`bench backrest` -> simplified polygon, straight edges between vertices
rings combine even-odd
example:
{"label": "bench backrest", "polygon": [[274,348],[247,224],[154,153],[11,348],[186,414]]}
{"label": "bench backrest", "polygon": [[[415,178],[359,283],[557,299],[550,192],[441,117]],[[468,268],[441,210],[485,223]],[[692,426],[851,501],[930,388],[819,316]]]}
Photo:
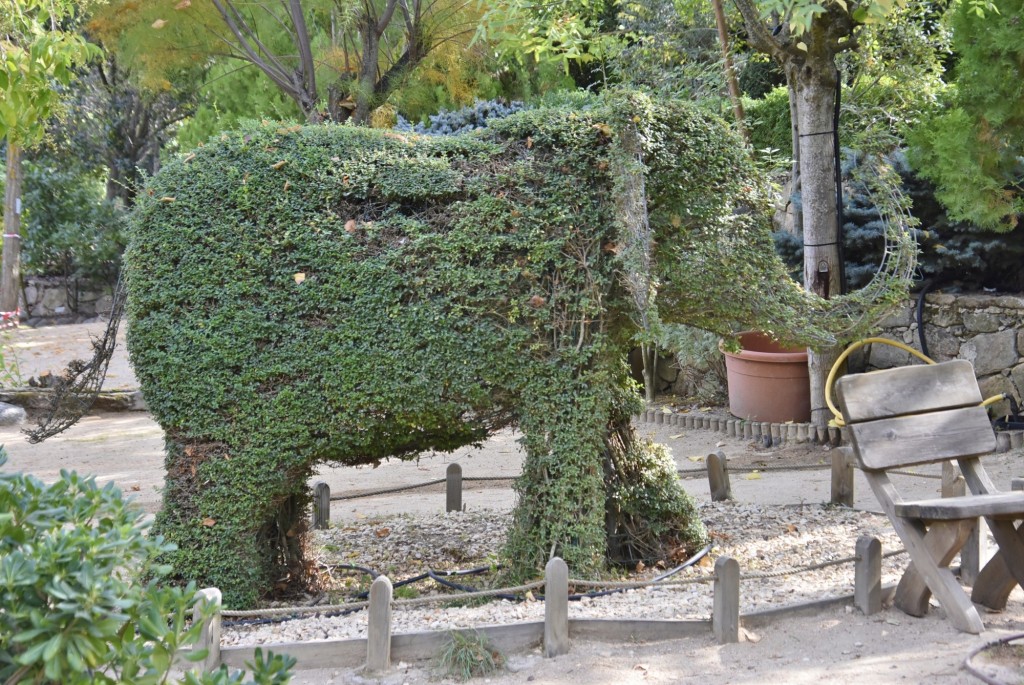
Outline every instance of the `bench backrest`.
{"label": "bench backrest", "polygon": [[976,456],[995,451],[995,437],[986,410],[979,406],[982,398],[972,365],[963,359],[938,364],[913,366],[845,376],[836,383],[838,405],[848,426],[853,450],[863,469],[876,470]]}

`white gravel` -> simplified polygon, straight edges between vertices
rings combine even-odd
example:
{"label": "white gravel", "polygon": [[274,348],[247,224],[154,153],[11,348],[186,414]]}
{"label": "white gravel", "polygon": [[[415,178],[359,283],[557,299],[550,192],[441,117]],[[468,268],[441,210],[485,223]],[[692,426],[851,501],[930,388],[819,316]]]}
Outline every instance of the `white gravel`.
{"label": "white gravel", "polygon": [[[854,566],[852,562],[797,574],[797,568],[853,556],[857,538],[865,534],[880,538],[883,552],[899,549],[901,544],[882,515],[819,505],[784,507],[729,502],[701,504],[701,515],[716,543],[710,556],[672,578],[711,578],[714,559],[727,555],[737,559],[742,575],[795,570],[779,577],[741,580],[740,596],[742,613],[849,594],[853,591]],[[367,589],[369,577],[337,568],[340,563],[375,569],[396,582],[432,568],[438,571],[483,566],[494,563],[510,519],[508,512],[484,512],[369,518],[314,534],[313,547],[334,591],[312,600],[322,604],[342,602],[355,589]],[[713,607],[710,581],[687,585],[644,588],[570,603],[571,618],[666,619],[708,619]],[[418,607],[394,607],[393,632],[404,633],[543,620],[543,602],[498,600],[475,606],[453,606],[441,603]],[[221,644],[253,644],[365,637],[366,611],[340,616],[317,616],[272,623],[242,625],[226,620]],[[440,594],[440,586],[428,579],[396,590],[396,598]],[[883,584],[897,581],[906,562],[903,555],[883,560]],[[640,573],[619,576],[621,580],[649,579],[662,569],[646,569]],[[488,576],[465,576],[457,582],[478,587],[486,586]]]}

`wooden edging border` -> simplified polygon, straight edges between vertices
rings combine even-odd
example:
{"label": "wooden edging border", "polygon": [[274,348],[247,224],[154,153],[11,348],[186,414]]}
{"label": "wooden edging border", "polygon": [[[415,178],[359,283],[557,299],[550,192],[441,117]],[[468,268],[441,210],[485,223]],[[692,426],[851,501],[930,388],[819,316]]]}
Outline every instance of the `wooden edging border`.
{"label": "wooden edging border", "polygon": [[[391,640],[391,656],[393,660],[404,661],[426,660],[435,657],[448,643],[452,632],[482,635],[496,649],[505,653],[523,652],[541,645],[544,633],[544,621],[533,621],[515,624],[484,626],[477,628],[395,634]],[[712,636],[713,627],[710,619],[671,620],[569,619],[569,639],[598,642],[654,642],[693,637]],[[293,656],[297,661],[297,668],[303,670],[326,668],[356,668],[364,663],[367,652],[367,638],[347,639],[221,647],[220,652],[221,662],[232,668],[245,668],[245,663],[253,660],[255,648]],[[854,604],[854,595],[850,594],[765,610],[740,614],[740,625],[745,628],[764,628],[781,619],[793,617],[817,615],[832,608]],[[882,588],[883,597],[887,602],[895,592],[894,584]]]}

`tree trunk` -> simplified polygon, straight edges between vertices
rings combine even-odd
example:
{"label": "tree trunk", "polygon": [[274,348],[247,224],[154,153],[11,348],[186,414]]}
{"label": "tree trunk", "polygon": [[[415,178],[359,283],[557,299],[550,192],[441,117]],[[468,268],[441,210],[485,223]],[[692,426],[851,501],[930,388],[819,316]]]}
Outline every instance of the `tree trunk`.
{"label": "tree trunk", "polygon": [[[840,293],[839,229],[836,208],[835,165],[833,139],[835,85],[838,74],[832,57],[809,55],[805,62],[791,65],[787,71],[796,99],[798,135],[799,171],[801,188],[804,247],[804,287],[825,299]],[[826,377],[838,353],[836,348],[809,350],[809,360],[812,424],[825,427],[831,417],[824,398]]]}
{"label": "tree trunk", "polygon": [[8,140],[7,153],[5,196],[3,213],[4,219],[4,228],[2,262],[2,273],[0,273],[0,313],[10,313],[17,320],[16,312],[18,307],[20,284],[20,220],[21,208],[20,204],[22,175],[21,168],[21,151],[18,145]]}
{"label": "tree trunk", "polygon": [[371,21],[367,20],[367,26],[363,27],[362,44],[362,60],[359,73],[359,85],[356,91],[356,105],[353,115],[354,124],[364,125],[369,122],[375,91],[378,64],[379,40]]}
{"label": "tree trunk", "polygon": [[723,57],[723,66],[731,103],[739,133],[747,144],[751,142],[745,126],[745,116],[741,98],[741,94],[733,63],[731,58],[728,41],[728,31],[724,11],[720,0],[712,0],[716,21],[720,46]]}

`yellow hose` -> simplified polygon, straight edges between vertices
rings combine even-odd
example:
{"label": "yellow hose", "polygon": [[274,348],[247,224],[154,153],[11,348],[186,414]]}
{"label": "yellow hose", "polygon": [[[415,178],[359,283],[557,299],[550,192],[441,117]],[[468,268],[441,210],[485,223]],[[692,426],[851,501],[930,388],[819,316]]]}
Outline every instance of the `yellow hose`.
{"label": "yellow hose", "polygon": [[[840,427],[846,425],[841,413],[836,407],[832,399],[833,385],[838,371],[842,364],[852,352],[868,344],[881,343],[896,347],[909,353],[928,364],[935,364],[935,361],[917,350],[901,342],[885,338],[873,337],[858,341],[852,344],[841,354],[833,365],[826,380],[826,393],[825,397],[828,407],[835,417],[830,424]],[[1007,398],[1006,393],[986,398],[980,406],[987,406]]]}

